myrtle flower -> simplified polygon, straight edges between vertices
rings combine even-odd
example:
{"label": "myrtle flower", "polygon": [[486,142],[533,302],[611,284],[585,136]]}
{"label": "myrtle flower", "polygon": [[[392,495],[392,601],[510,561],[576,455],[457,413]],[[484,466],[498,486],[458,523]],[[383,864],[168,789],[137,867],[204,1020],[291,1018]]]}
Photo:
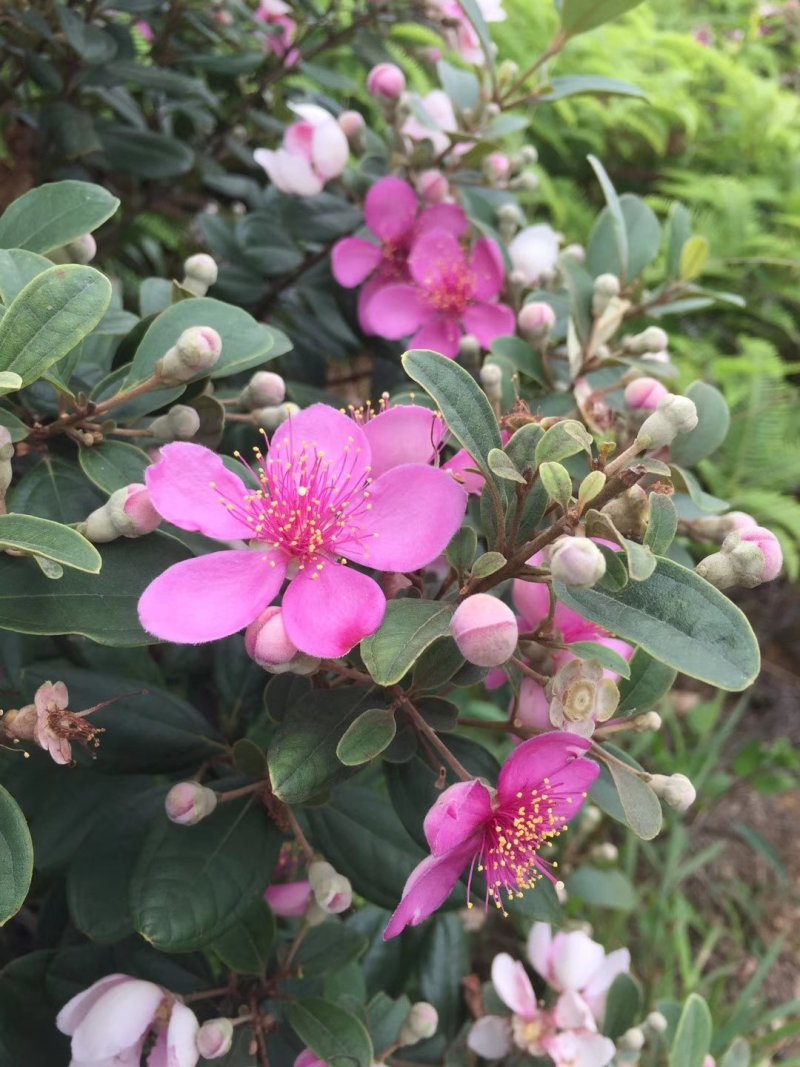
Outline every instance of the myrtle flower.
{"label": "myrtle flower", "polygon": [[67,1002],[57,1016],[56,1025],[61,1032],[71,1037],[72,1067],[104,1067],[113,1063],[119,1067],[139,1067],[144,1049],[153,1034],[156,1040],[145,1061],[147,1067],[196,1067],[199,1057],[195,1041],[199,1025],[194,1013],[156,984],[121,974],[112,974],[100,980]]}
{"label": "myrtle flower", "polygon": [[143,628],[160,638],[183,643],[201,643],[225,637],[249,625],[275,599],[287,577],[291,581],[282,598],[282,618],[288,637],[301,652],[320,657],[340,657],[382,624],[386,598],[375,580],[347,565],[351,561],[381,571],[414,571],[438,557],[460,525],[467,495],[445,472],[417,463],[401,463],[373,478],[369,437],[350,417],[319,403],[285,421],[275,433],[265,455],[256,450],[255,469],[249,469],[259,487],[253,489],[226,467],[220,457],[204,447],[180,442],[162,447],[159,460],[145,475],[153,504],[163,517],[180,527],[226,542],[247,539],[251,546],[212,553],[176,564],[149,585],[138,602]]}
{"label": "myrtle flower", "polygon": [[528,937],[527,950],[530,963],[548,984],[562,994],[579,995],[598,1023],[602,1022],[608,990],[616,977],[630,970],[630,951],[625,947],[609,953],[581,930],[554,933],[548,923],[534,923]]}
{"label": "myrtle flower", "polygon": [[34,696],[36,717],[33,727],[33,739],[57,764],[66,765],[72,762],[71,742],[76,742],[86,747],[98,744],[97,737],[104,729],[92,726],[86,721],[85,716],[98,708],[94,707],[80,713],[74,713],[68,710],[69,697],[66,685],[62,682],[51,683],[47,681],[38,688]]}
{"label": "myrtle flower", "polygon": [[376,411],[370,403],[358,408],[352,406],[346,410],[361,428],[369,443],[371,455],[371,473],[374,478],[399,465],[413,463],[432,464],[437,460],[440,449],[447,435],[447,428],[441,415],[432,409],[413,404],[402,404],[391,406],[388,395],[383,395]]}
{"label": "myrtle flower", "polygon": [[561,236],[547,224],[535,224],[521,230],[509,243],[509,254],[515,271],[519,273],[524,280],[525,287],[533,287],[544,281],[555,269],[558,259]]}
{"label": "myrtle flower", "polygon": [[369,309],[371,319],[381,336],[391,339],[399,339],[413,334],[411,345],[416,348],[431,349],[453,358],[457,354],[463,333],[472,334],[481,346],[488,348],[497,337],[515,333],[515,317],[511,308],[496,301],[504,283],[504,266],[499,246],[491,238],[479,238],[470,253],[466,253],[454,235],[442,229],[434,229],[422,234],[414,243],[407,261],[412,283],[399,283],[381,288],[371,299]]}
{"label": "myrtle flower", "polygon": [[[426,121],[421,121],[414,112],[406,119],[401,129],[402,134],[409,140],[411,149],[415,142],[427,141],[431,143],[433,153],[437,156],[447,152],[451,144],[448,134],[457,132],[458,127],[453,104],[448,94],[439,88],[417,99],[417,111],[423,115]],[[469,146],[457,146],[463,150],[468,150]]]}
{"label": "myrtle flower", "polygon": [[296,34],[297,24],[291,16],[292,7],[283,0],[260,0],[259,6],[255,13],[255,18],[264,23],[270,31],[265,38],[265,48],[283,61],[285,67],[293,66],[299,58],[300,54],[298,50],[291,47]]}
{"label": "myrtle flower", "polygon": [[419,213],[419,204],[416,193],[408,183],[398,178],[390,176],[377,181],[369,190],[363,204],[366,225],[379,243],[359,237],[346,237],[337,242],[332,251],[331,269],[338,283],[348,289],[361,285],[358,302],[359,323],[366,334],[379,334],[380,323],[374,323],[369,314],[370,299],[384,286],[409,279],[408,256],[415,238],[432,228],[445,229],[458,239],[468,230],[468,221],[462,209],[454,204],[435,205]]}
{"label": "myrtle flower", "polygon": [[253,154],[254,161],[265,170],[273,184],[283,193],[301,196],[314,196],[321,193],[327,181],[337,177],[344,171],[349,157],[349,145],[345,134],[332,114],[321,107],[311,104],[292,104],[292,109],[302,120],[292,124],[285,130],[282,147],[276,150],[258,149]]}
{"label": "myrtle flower", "polygon": [[[476,64],[484,62],[485,56],[478,36],[472,24],[465,14],[461,5],[453,0],[431,0],[429,7],[433,16],[447,20],[447,24],[444,28],[444,37],[447,42],[466,62]],[[506,14],[502,6],[502,0],[476,0],[485,22],[496,22],[505,20]]]}
{"label": "myrtle flower", "polygon": [[485,905],[491,900],[505,914],[504,893],[510,902],[544,876],[555,882],[550,863],[541,854],[564,830],[583,805],[587,792],[599,773],[599,766],[581,755],[589,748],[589,741],[566,733],[552,733],[522,743],[501,768],[496,790],[491,790],[479,780],[454,784],[440,796],[425,818],[424,831],[432,854],[414,869],[404,887],[402,899],[387,927],[383,938],[395,937],[407,926],[418,925],[444,903],[466,868],[471,869],[467,893],[469,899],[473,871],[483,873],[486,882]]}

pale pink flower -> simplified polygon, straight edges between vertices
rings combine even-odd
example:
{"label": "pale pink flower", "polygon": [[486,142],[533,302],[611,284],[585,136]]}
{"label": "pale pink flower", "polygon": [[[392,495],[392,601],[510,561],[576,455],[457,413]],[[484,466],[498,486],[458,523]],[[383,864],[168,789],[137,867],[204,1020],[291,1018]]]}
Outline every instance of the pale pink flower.
{"label": "pale pink flower", "polygon": [[[477,64],[484,62],[485,58],[478,36],[459,3],[454,0],[431,0],[429,6],[434,17],[446,19],[449,24],[443,28],[443,34],[448,44],[467,62]],[[476,0],[486,23],[502,21],[507,17],[502,5],[502,0]]]}
{"label": "pale pink flower", "polygon": [[292,7],[283,0],[260,0],[259,6],[255,13],[255,18],[264,23],[272,31],[265,36],[265,47],[283,61],[285,67],[293,66],[299,58],[300,52],[291,46],[296,34],[297,24],[291,16]]}
{"label": "pale pink flower", "polygon": [[135,22],[134,27],[145,41],[148,43],[152,43],[155,39],[155,34],[149,23],[143,20]]}
{"label": "pale pink flower", "polygon": [[542,1043],[544,1049],[552,1060],[555,1067],[606,1067],[612,1060],[616,1051],[613,1041],[602,1035],[587,1030],[567,1030],[545,1038]]}
{"label": "pale pink flower", "polygon": [[[427,120],[423,122],[413,113],[407,118],[402,127],[401,132],[411,143],[428,140],[431,144],[434,154],[438,156],[447,151],[451,144],[448,134],[457,132],[458,126],[452,102],[444,90],[437,89],[418,99],[418,107]],[[469,150],[467,145],[463,150]]]}
{"label": "pale pink flower", "polygon": [[268,887],[263,896],[275,914],[282,917],[293,918],[304,916],[311,901],[312,893],[311,883],[307,880],[275,884]]}
{"label": "pale pink flower", "polygon": [[558,259],[561,237],[549,224],[537,224],[522,229],[512,240],[509,245],[509,254],[515,271],[521,275],[527,287],[534,287],[554,271]]}
{"label": "pale pink flower", "polygon": [[[630,952],[626,947],[607,954],[604,947],[579,930],[554,934],[548,923],[535,923],[530,932],[527,945],[529,960],[536,971],[555,989],[564,995],[573,997],[562,1006],[562,1011],[566,1010],[566,1005],[575,1004],[574,995],[578,994],[580,999],[590,1010],[597,1022],[602,1021],[608,991],[616,976],[630,970]],[[574,1025],[578,1020],[573,1016],[570,1022]]]}
{"label": "pale pink flower", "polygon": [[36,722],[34,728],[34,739],[39,746],[46,751],[57,764],[65,765],[70,763],[72,758],[70,740],[58,729],[60,713],[68,708],[69,698],[67,687],[63,682],[45,682],[36,692],[34,699],[36,711]]}
{"label": "pale pink flower", "polygon": [[271,181],[282,193],[302,196],[314,196],[321,193],[327,181],[337,177],[345,170],[349,156],[349,145],[345,134],[332,114],[323,108],[313,104],[292,104],[292,109],[302,120],[292,124],[285,130],[282,147],[276,150],[258,149],[254,152],[254,159],[267,173]]}
{"label": "pale pink flower", "polygon": [[540,854],[558,837],[582,807],[586,794],[599,773],[598,765],[583,757],[590,742],[569,734],[551,733],[522,743],[501,768],[496,791],[477,780],[457,783],[445,790],[427,814],[423,828],[432,854],[414,869],[404,887],[402,899],[383,934],[386,939],[399,935],[406,926],[416,926],[443,905],[466,868],[471,872],[466,894],[469,899],[474,868],[484,871],[486,908],[490,900],[505,913],[504,893],[510,902],[519,892],[532,888],[542,876],[555,881],[548,861]]}
{"label": "pale pink flower", "polygon": [[71,1037],[72,1067],[105,1067],[112,1064],[122,1067],[139,1067],[143,1051],[151,1034],[156,1031],[156,1041],[146,1060],[147,1067],[195,1067],[199,1058],[195,1038],[200,1025],[191,1010],[175,1000],[158,985],[122,974],[113,974],[100,980],[67,1002],[57,1016],[56,1025],[61,1032]]}
{"label": "pale pink flower", "polygon": [[377,581],[346,564],[348,560],[380,571],[403,572],[416,570],[438,557],[460,525],[467,500],[463,490],[444,472],[419,463],[402,463],[372,478],[370,437],[351,418],[323,404],[317,404],[283,422],[273,436],[266,455],[258,454],[254,474],[260,489],[249,488],[214,452],[194,444],[174,443],[162,448],[159,462],[147,469],[147,482],[155,508],[174,525],[226,542],[247,539],[251,546],[212,553],[176,564],[148,585],[138,604],[143,628],[163,639],[189,644],[216,640],[245,628],[276,598],[287,576],[291,581],[282,598],[282,620],[288,637],[299,650],[312,656],[339,657],[380,626],[385,610],[385,597]]}
{"label": "pale pink flower", "polygon": [[452,204],[437,205],[421,212],[416,193],[408,183],[390,175],[381,179],[370,188],[364,201],[364,213],[366,225],[379,243],[360,237],[347,237],[337,242],[332,251],[331,269],[338,283],[348,288],[361,285],[358,308],[361,327],[368,334],[378,334],[380,325],[370,314],[370,300],[384,286],[409,279],[408,257],[415,238],[432,229],[444,229],[458,239],[465,234],[469,225],[466,215],[459,206]]}
{"label": "pale pink flower", "polygon": [[480,237],[468,254],[453,234],[443,229],[428,230],[417,238],[407,259],[412,283],[398,283],[381,288],[371,299],[369,309],[370,318],[379,335],[391,339],[398,339],[413,335],[410,343],[413,348],[431,349],[452,358],[457,354],[462,334],[472,334],[481,346],[488,348],[497,337],[515,333],[515,316],[511,308],[497,300],[504,283],[505,268],[499,247],[491,238]]}

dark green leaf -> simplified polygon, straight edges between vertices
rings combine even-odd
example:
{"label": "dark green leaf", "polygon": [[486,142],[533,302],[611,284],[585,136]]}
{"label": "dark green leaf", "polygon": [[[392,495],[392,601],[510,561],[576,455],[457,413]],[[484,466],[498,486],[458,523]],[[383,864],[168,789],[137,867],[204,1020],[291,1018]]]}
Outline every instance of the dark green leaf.
{"label": "dark green leaf", "polygon": [[[588,160],[594,170],[602,189],[611,218],[617,257],[621,268],[620,277],[623,281],[628,277],[629,265],[629,257],[627,229],[618,195],[602,163],[594,155],[589,155]],[[603,0],[595,1],[590,5],[586,4],[586,0],[566,0],[562,14],[562,20],[566,23],[567,15],[567,7],[582,3],[595,8],[602,6]]]}
{"label": "dark green leaf", "polygon": [[361,713],[348,727],[340,739],[336,749],[336,755],[345,766],[356,766],[368,762],[383,751],[392,741],[396,733],[396,725],[394,713],[384,708],[371,708]]}
{"label": "dark green leaf", "polygon": [[643,0],[564,0],[561,9],[561,22],[564,32],[571,37],[586,32],[599,26],[613,19],[637,6]]}
{"label": "dark green leaf", "polygon": [[366,950],[368,945],[367,939],[337,919],[331,919],[315,927],[308,932],[295,956],[294,961],[304,978],[318,977],[339,969],[360,958]]}
{"label": "dark green leaf", "polygon": [[453,606],[440,602],[403,599],[388,602],[384,620],[379,630],[372,636],[363,640],[360,647],[365,666],[375,681],[385,687],[399,682],[426,648],[439,638],[449,635]]}
{"label": "dark green leaf", "polygon": [[35,277],[53,266],[52,262],[43,256],[33,252],[21,249],[0,250],[0,301],[6,305],[10,304],[20,291]]}
{"label": "dark green leaf", "polygon": [[14,201],[0,218],[0,247],[25,249],[39,253],[47,253],[95,230],[113,215],[121,201],[101,186],[82,181],[66,180],[38,186]]}
{"label": "dark green leaf", "polygon": [[102,444],[79,450],[79,462],[85,475],[102,490],[110,495],[117,490],[133,483],[144,483],[144,470],[150,465],[150,459],[144,451],[126,443],[106,439]]}
{"label": "dark green leaf", "polygon": [[0,927],[22,907],[31,882],[33,867],[33,846],[25,818],[15,800],[4,788],[0,785]]}
{"label": "dark green leaf", "polygon": [[619,95],[647,99],[647,93],[639,87],[620,80],[599,75],[567,75],[550,79],[548,90],[545,94],[536,96],[539,103],[547,103],[573,96],[586,94],[597,95]]}
{"label": "dark green leaf", "polygon": [[633,910],[637,903],[637,895],[629,879],[620,870],[596,868],[589,866],[580,866],[567,880],[567,891],[570,897],[577,897],[585,903],[593,906],[625,911]]}
{"label": "dark green leaf", "polygon": [[671,498],[659,493],[651,492],[649,496],[649,519],[644,542],[656,556],[664,556],[672,543],[676,533],[678,524],[678,513]]}
{"label": "dark green leaf", "polygon": [[293,1001],[287,1008],[287,1019],[303,1043],[330,1067],[370,1067],[373,1057],[373,1048],[367,1031],[359,1020],[339,1006],[318,998]]}
{"label": "dark green leaf", "polygon": [[93,574],[99,573],[101,566],[101,557],[96,548],[75,530],[56,522],[34,516],[15,514],[0,515],[0,547],[13,549],[45,558],[71,568]]}
{"label": "dark green leaf", "polygon": [[464,526],[453,537],[446,550],[446,554],[448,561],[457,571],[462,572],[469,570],[475,557],[477,546],[477,533],[472,527]]}
{"label": "dark green leaf", "polygon": [[617,975],[608,992],[603,1017],[603,1033],[613,1040],[618,1038],[641,1019],[642,1001],[642,992],[640,986],[629,973],[624,972]]}
{"label": "dark green leaf", "polygon": [[631,194],[624,194],[619,197],[619,204],[624,222],[628,245],[628,274],[623,275],[622,266],[614,237],[614,223],[609,209],[605,208],[598,217],[587,248],[587,267],[594,277],[607,272],[631,280],[636,279],[657,256],[661,246],[661,229],[659,221],[648,205],[638,197]]}
{"label": "dark green leaf", "polygon": [[275,920],[269,907],[263,899],[257,899],[235,925],[226,930],[213,944],[211,948],[231,970],[239,974],[254,975],[263,975],[266,970],[275,933]]}
{"label": "dark green leaf", "polygon": [[640,648],[635,652],[630,664],[630,679],[622,682],[619,687],[620,693],[620,702],[617,712],[642,712],[647,710],[660,700],[671,688],[678,672]]}
{"label": "dark green leaf", "polygon": [[193,167],[195,159],[194,152],[186,143],[158,132],[137,129],[120,124],[99,124],[97,131],[103,146],[103,153],[108,169],[122,172],[137,178],[162,180],[186,174]]}

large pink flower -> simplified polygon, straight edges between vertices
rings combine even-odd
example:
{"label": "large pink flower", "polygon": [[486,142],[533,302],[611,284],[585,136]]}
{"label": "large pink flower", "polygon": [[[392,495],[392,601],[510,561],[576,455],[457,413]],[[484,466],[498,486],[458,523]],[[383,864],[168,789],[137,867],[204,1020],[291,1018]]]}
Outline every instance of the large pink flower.
{"label": "large pink flower", "polygon": [[273,183],[282,193],[301,196],[314,196],[321,193],[326,182],[339,176],[345,169],[349,156],[349,145],[345,134],[332,114],[315,104],[295,104],[290,106],[302,121],[291,124],[285,131],[282,145],[278,150],[258,149],[253,154],[254,161],[265,170]]}
{"label": "large pink flower", "polygon": [[445,790],[428,813],[423,827],[432,855],[417,866],[404,887],[403,896],[384,933],[385,939],[398,935],[406,926],[419,924],[443,904],[468,866],[471,878],[476,866],[486,879],[485,899],[504,911],[503,893],[511,900],[522,891],[533,887],[542,876],[555,881],[548,862],[541,854],[565,829],[582,806],[587,792],[599,773],[599,766],[581,755],[589,748],[589,741],[566,733],[552,733],[523,742],[507,760],[501,770],[496,792],[477,780],[458,783]]}
{"label": "large pink flower", "polygon": [[458,239],[468,230],[468,220],[462,209],[456,204],[437,204],[420,213],[417,195],[408,183],[396,177],[391,176],[381,179],[370,188],[364,203],[365,223],[381,244],[359,237],[347,237],[337,242],[332,251],[332,271],[338,283],[347,288],[363,285],[359,295],[359,321],[365,333],[380,334],[380,323],[373,320],[369,312],[370,301],[377,291],[385,285],[409,280],[407,261],[412,244],[419,235],[433,228],[444,229]]}
{"label": "large pink flower", "polygon": [[370,316],[380,335],[390,339],[399,339],[413,334],[412,345],[417,348],[432,349],[452,358],[457,354],[461,337],[465,333],[474,335],[481,346],[488,348],[497,337],[514,333],[515,317],[510,307],[496,301],[504,282],[504,266],[499,247],[490,238],[479,238],[468,256],[454,235],[442,229],[435,229],[422,234],[415,242],[407,260],[413,284],[394,284],[380,289],[370,300]]}
{"label": "large pink flower", "polygon": [[249,540],[251,546],[213,553],[176,564],[149,585],[138,602],[143,627],[159,638],[187,644],[217,640],[247,626],[276,598],[287,576],[291,579],[282,601],[282,617],[288,637],[301,652],[322,657],[339,657],[380,626],[385,610],[385,596],[375,580],[345,564],[350,561],[381,571],[413,571],[437,558],[458,528],[466,506],[466,493],[445,472],[419,463],[401,463],[372,478],[370,437],[350,417],[319,403],[289,419],[275,432],[266,455],[258,453],[254,472],[259,487],[247,485],[213,451],[189,443],[173,443],[162,448],[160,460],[146,474],[152,502],[162,516],[179,527],[223,541]]}

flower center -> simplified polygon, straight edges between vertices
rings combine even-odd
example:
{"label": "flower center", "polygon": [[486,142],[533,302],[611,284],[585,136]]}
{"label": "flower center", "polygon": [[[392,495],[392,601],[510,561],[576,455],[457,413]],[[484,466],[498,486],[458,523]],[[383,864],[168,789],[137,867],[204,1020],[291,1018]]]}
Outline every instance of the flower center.
{"label": "flower center", "polygon": [[423,295],[429,305],[437,311],[447,314],[460,315],[472,301],[474,292],[474,276],[465,262],[453,263],[438,261],[433,272],[425,279]]}
{"label": "flower center", "polygon": [[546,1029],[541,1019],[528,1020],[514,1013],[512,1017],[512,1029],[513,1039],[518,1048],[533,1055],[542,1052],[541,1039]]}

